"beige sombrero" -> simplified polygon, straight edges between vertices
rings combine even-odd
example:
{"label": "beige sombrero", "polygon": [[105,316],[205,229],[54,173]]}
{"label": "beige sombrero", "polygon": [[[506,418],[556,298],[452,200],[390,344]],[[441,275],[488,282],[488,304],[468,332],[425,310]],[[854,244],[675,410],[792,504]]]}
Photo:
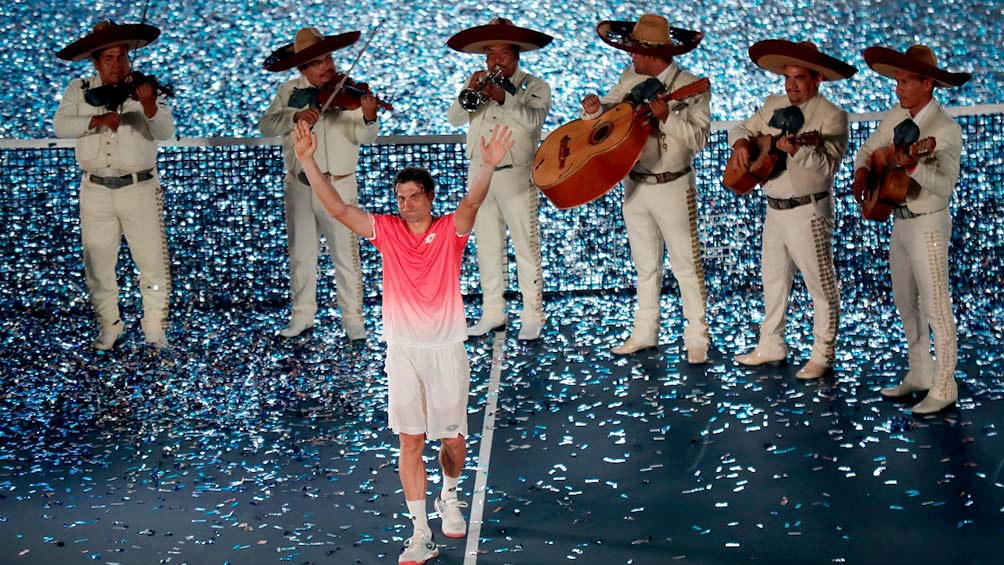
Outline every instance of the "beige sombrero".
{"label": "beige sombrero", "polygon": [[96,51],[116,45],[123,45],[131,50],[145,46],[155,41],[160,36],[160,29],[147,24],[128,24],[118,25],[108,21],[101,21],[93,26],[91,33],[67,46],[55,54],[58,58],[70,61],[80,61],[88,58]]}
{"label": "beige sombrero", "polygon": [[653,14],[643,14],[637,22],[605,20],[599,23],[595,29],[603,41],[614,47],[631,53],[664,57],[672,57],[694,50],[703,38],[703,33],[669,26],[668,22],[664,17]]}
{"label": "beige sombrero", "polygon": [[447,42],[447,46],[459,52],[483,54],[488,46],[496,44],[512,44],[521,52],[536,50],[549,44],[554,39],[550,35],[534,30],[514,25],[512,21],[505,18],[493,18],[488,24],[465,29],[452,36]]}
{"label": "beige sombrero", "polygon": [[293,42],[277,49],[267,57],[263,64],[264,69],[271,72],[284,71],[301,65],[309,61],[353,44],[359,39],[361,31],[352,31],[332,36],[326,36],[314,27],[305,27],[296,32]]}
{"label": "beige sombrero", "polygon": [[794,65],[804,67],[818,72],[825,80],[832,81],[849,78],[859,70],[855,67],[819,51],[815,44],[805,41],[797,43],[785,40],[771,39],[761,41],[754,44],[749,48],[749,56],[756,65],[768,71],[783,75],[785,65]]}
{"label": "beige sombrero", "polygon": [[881,75],[891,78],[895,78],[895,71],[900,70],[909,72],[933,79],[936,86],[945,87],[958,87],[969,81],[972,75],[967,72],[953,73],[942,69],[937,66],[937,59],[931,47],[917,44],[910,47],[903,53],[885,47],[877,46],[870,47],[864,50],[863,55],[866,62],[872,70]]}

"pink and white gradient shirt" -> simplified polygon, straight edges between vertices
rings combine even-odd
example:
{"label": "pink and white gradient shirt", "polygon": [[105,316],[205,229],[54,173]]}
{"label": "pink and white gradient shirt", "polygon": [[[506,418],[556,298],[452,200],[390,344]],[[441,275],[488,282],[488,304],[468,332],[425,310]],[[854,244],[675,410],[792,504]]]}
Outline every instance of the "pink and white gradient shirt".
{"label": "pink and white gradient shirt", "polygon": [[413,234],[400,216],[370,214],[374,234],[370,241],[381,253],[383,265],[383,338],[385,342],[419,347],[438,346],[466,341],[466,322],[459,280],[463,255],[470,234],[456,235],[453,213],[435,219],[427,231],[421,234]]}

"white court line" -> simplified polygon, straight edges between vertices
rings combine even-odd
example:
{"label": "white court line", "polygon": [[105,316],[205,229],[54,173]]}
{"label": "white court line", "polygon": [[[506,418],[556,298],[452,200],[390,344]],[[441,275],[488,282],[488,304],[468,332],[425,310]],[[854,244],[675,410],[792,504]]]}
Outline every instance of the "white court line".
{"label": "white court line", "polygon": [[495,332],[492,355],[492,364],[486,400],[485,412],[480,445],[475,483],[473,492],[464,561],[464,565],[475,565],[477,561],[481,527],[483,520],[487,478],[490,461],[494,430],[502,364],[504,360],[504,348],[507,332],[503,330]]}

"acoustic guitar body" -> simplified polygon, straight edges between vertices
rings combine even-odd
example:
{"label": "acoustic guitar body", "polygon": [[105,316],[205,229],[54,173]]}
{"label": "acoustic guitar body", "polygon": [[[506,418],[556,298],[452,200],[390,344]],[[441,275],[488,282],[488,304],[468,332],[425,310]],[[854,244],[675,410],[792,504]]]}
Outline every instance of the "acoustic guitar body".
{"label": "acoustic guitar body", "polygon": [[575,120],[562,126],[547,136],[535,154],[532,172],[532,181],[558,209],[568,209],[590,202],[604,195],[626,176],[636,163],[651,131],[648,119],[637,115],[633,104],[624,102],[614,106],[596,118]]}
{"label": "acoustic guitar body", "polygon": [[[896,162],[896,147],[891,145],[874,151],[870,157],[870,169],[865,189],[859,200],[863,218],[876,221],[886,221],[894,209],[904,203],[909,192],[919,190],[919,185]],[[927,137],[910,145],[908,151],[914,160],[933,154],[937,144],[935,137]]]}
{"label": "acoustic guitar body", "polygon": [[723,177],[722,184],[738,195],[743,195],[749,193],[758,185],[766,181],[777,163],[778,153],[773,150],[773,137],[767,134],[763,134],[749,138],[750,161],[748,169],[744,170],[739,168],[735,161],[735,152],[729,159]]}
{"label": "acoustic guitar body", "polygon": [[896,166],[893,145],[878,149],[872,153],[870,171],[866,190],[861,205],[862,215],[864,219],[882,222],[887,221],[894,209],[905,202],[911,183],[915,183],[903,169]]}

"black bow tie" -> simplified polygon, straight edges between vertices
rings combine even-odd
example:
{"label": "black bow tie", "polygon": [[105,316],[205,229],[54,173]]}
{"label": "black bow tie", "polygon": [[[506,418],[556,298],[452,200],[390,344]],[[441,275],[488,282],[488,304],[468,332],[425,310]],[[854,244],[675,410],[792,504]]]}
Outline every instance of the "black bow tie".
{"label": "black bow tie", "polygon": [[293,108],[303,108],[309,106],[312,108],[319,108],[318,100],[319,88],[311,86],[304,88],[294,88],[289,98],[288,105]]}
{"label": "black bow tie", "polygon": [[639,104],[651,101],[657,95],[662,92],[665,88],[661,81],[654,77],[650,77],[642,82],[634,86],[628,95],[626,96],[624,101],[634,104]]}
{"label": "black bow tie", "polygon": [[899,146],[911,145],[919,140],[920,132],[918,125],[911,119],[907,118],[898,124],[894,129],[894,145]]}
{"label": "black bow tie", "polygon": [[87,103],[96,107],[102,107],[110,111],[117,111],[125,101],[130,97],[132,89],[124,83],[104,85],[93,88],[89,88],[85,82],[84,89],[84,98]]}
{"label": "black bow tie", "polygon": [[781,130],[781,135],[787,135],[797,133],[804,125],[804,113],[796,106],[790,106],[776,110],[768,123],[770,127]]}

